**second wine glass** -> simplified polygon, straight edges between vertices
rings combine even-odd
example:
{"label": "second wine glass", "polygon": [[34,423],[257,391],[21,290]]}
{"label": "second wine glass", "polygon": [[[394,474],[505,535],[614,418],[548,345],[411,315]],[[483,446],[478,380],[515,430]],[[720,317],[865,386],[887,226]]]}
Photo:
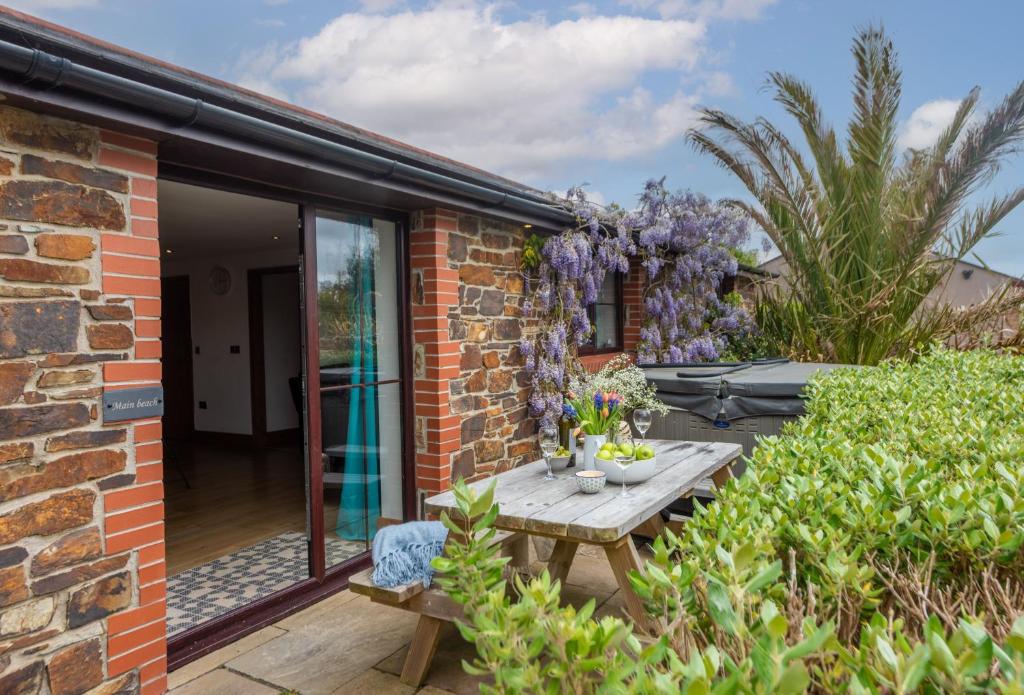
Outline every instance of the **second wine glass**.
{"label": "second wine glass", "polygon": [[553,426],[545,426],[540,428],[539,438],[541,451],[543,455],[547,469],[544,479],[549,481],[556,479],[551,467],[551,457],[557,451],[560,441],[558,428]]}
{"label": "second wine glass", "polygon": [[652,423],[652,414],[651,410],[642,408],[634,411],[633,416],[633,421],[634,425],[641,436],[641,445],[645,444],[645,439],[646,433],[649,429]]}
{"label": "second wine glass", "polygon": [[634,495],[628,491],[626,483],[626,472],[629,466],[633,464],[636,460],[635,447],[632,437],[628,437],[622,442],[617,450],[614,458],[615,462],[619,469],[622,476],[622,490],[618,497],[631,498]]}

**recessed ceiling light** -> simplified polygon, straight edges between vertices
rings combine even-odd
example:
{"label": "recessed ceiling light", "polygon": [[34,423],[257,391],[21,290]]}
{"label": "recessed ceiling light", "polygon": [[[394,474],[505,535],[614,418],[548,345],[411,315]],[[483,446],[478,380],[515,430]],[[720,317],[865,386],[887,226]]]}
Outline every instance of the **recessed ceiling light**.
{"label": "recessed ceiling light", "polygon": [[524,224],[523,227],[525,229],[530,229],[534,226],[531,224]]}
{"label": "recessed ceiling light", "polygon": [[273,235],[273,240],[279,240],[279,235]]}
{"label": "recessed ceiling light", "polygon": [[168,248],[169,249],[165,249],[165,253],[168,254],[172,254],[173,252],[172,250]]}

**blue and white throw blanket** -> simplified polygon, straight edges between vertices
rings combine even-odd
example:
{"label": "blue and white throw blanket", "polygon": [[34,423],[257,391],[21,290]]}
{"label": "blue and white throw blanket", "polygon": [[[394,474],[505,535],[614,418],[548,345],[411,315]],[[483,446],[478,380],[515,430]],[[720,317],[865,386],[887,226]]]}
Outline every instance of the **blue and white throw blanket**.
{"label": "blue and white throw blanket", "polygon": [[430,562],[442,553],[448,531],[440,521],[417,521],[382,527],[375,535],[372,546],[372,557],[374,568],[372,579],[377,586],[388,588],[420,580],[425,588],[429,588],[434,572]]}

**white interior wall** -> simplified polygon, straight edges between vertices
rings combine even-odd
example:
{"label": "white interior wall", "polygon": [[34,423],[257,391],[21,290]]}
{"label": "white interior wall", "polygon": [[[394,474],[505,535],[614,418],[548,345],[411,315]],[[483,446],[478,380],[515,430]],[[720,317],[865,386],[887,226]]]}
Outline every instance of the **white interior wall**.
{"label": "white interior wall", "polygon": [[[199,431],[241,434],[252,434],[247,270],[252,269],[298,264],[298,253],[293,250],[269,250],[250,253],[225,253],[180,261],[165,257],[161,273],[166,276],[186,275],[190,277],[190,298],[192,325],[194,410],[194,427]],[[210,270],[218,265],[228,269],[232,278],[231,288],[225,295],[217,295],[212,291],[209,281]],[[299,354],[299,328],[296,321],[289,330],[276,331],[275,350],[286,351],[282,344],[289,336],[295,341],[294,353]],[[267,382],[278,384],[292,374],[283,372],[292,367],[292,363],[276,365],[267,359],[270,368],[279,370]],[[240,346],[238,355],[229,352],[232,345]],[[290,396],[285,392],[288,408],[292,408]],[[199,401],[206,401],[206,409],[199,409]],[[297,302],[294,311],[298,312]]]}
{"label": "white interior wall", "polygon": [[300,422],[291,393],[288,380],[301,375],[300,312],[298,272],[283,274],[267,274],[262,276],[264,365],[264,378],[266,398],[265,408],[266,426],[268,432],[299,428]]}

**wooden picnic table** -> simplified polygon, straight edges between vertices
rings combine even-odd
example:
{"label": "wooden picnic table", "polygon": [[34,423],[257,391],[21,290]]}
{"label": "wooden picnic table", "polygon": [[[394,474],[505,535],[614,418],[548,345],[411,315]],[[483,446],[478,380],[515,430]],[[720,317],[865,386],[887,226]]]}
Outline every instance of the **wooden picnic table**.
{"label": "wooden picnic table", "polygon": [[[741,445],[718,442],[697,442],[662,440],[647,440],[656,450],[656,472],[649,480],[628,486],[633,497],[620,498],[621,485],[609,482],[601,492],[589,495],[579,492],[574,477],[576,467],[559,472],[556,481],[544,481],[545,463],[541,460],[470,484],[479,493],[496,481],[494,500],[500,507],[494,526],[500,529],[551,538],[556,541],[547,567],[552,577],[564,583],[580,542],[603,547],[630,615],[638,628],[654,633],[659,626],[646,615],[641,601],[627,580],[630,570],[643,571],[630,533],[644,526],[647,536],[662,529],[661,510],[677,499],[688,496],[699,482],[709,477],[720,487],[731,475],[731,467],[742,452]],[[425,500],[425,511],[434,514],[457,511],[454,494],[449,491]]]}

